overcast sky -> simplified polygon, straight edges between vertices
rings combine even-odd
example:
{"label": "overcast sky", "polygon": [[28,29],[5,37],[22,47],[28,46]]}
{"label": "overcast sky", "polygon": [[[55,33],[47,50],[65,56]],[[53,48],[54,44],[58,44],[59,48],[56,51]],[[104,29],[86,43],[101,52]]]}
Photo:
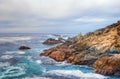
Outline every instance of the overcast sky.
{"label": "overcast sky", "polygon": [[104,27],[120,19],[120,0],[0,0],[0,32],[7,33],[49,33],[78,33],[80,32],[85,33],[90,31],[94,31],[96,29]]}

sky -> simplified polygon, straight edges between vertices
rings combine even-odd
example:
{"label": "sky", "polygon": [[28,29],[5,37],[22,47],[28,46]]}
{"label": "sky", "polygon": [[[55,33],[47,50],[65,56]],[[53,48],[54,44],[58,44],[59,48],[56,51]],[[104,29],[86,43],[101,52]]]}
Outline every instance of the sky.
{"label": "sky", "polygon": [[0,33],[81,33],[85,33],[96,30],[97,29],[102,28],[106,26],[116,22],[119,20],[120,20],[120,0],[0,0]]}

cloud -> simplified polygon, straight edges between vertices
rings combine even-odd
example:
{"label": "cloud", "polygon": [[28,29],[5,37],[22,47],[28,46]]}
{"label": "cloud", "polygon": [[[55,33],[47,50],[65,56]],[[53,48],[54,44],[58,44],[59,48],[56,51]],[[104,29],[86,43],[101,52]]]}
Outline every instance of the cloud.
{"label": "cloud", "polygon": [[[85,26],[88,27],[89,27],[88,23],[90,23],[90,26],[93,26],[92,29],[97,27],[96,24],[97,23],[98,25],[104,25],[115,21],[118,19],[120,19],[120,4],[119,6],[120,0],[0,0],[0,31],[3,32],[49,32],[58,32],[55,30],[59,30],[61,33],[64,29],[64,31],[69,32],[73,31],[74,32],[79,32],[79,28],[81,32],[82,30],[86,31],[85,30],[80,28]],[[27,28],[27,30],[25,29],[23,28]],[[60,27],[60,29],[57,28]],[[77,29],[74,28],[76,27]],[[100,27],[102,26],[98,26]],[[68,30],[65,30],[66,29]]]}
{"label": "cloud", "polygon": [[104,22],[109,20],[104,18],[91,17],[82,17],[80,18],[75,19],[72,21],[77,22],[84,22],[88,23],[95,22],[93,23],[98,22]]}
{"label": "cloud", "polygon": [[84,13],[87,14],[85,13],[91,14],[87,11],[92,11],[94,14],[94,12],[99,13],[97,12],[104,13],[111,13],[111,14],[115,12],[120,12],[119,10],[120,8],[118,7],[120,7],[119,3],[120,1],[118,0],[98,0],[100,1],[92,0],[20,0],[22,1],[16,0],[2,0],[2,1],[0,5],[0,10],[4,13],[15,14],[13,13],[24,14],[22,15],[26,14],[35,16],[35,15],[39,17],[48,18],[63,18],[73,16],[75,16],[75,14],[79,15],[79,14],[83,15]]}

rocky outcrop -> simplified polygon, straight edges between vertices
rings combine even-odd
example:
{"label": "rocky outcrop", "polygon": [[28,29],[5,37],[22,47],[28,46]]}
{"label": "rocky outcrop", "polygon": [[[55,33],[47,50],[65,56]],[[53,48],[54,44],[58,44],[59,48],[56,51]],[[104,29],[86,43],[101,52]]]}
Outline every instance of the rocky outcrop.
{"label": "rocky outcrop", "polygon": [[17,49],[22,50],[32,49],[30,47],[26,46],[21,46]]}
{"label": "rocky outcrop", "polygon": [[120,75],[120,54],[116,54],[112,55],[107,55],[100,58],[96,61],[95,62],[93,65],[93,67],[97,73],[98,73],[106,75]]}
{"label": "rocky outcrop", "polygon": [[50,57],[56,60],[57,61],[64,61],[66,54],[64,52],[60,51],[54,51],[56,52],[52,52],[50,55]]}
{"label": "rocky outcrop", "polygon": [[63,39],[62,38],[58,38],[58,40],[52,38],[48,38],[47,40],[42,43],[45,44],[54,44],[63,43]]}
{"label": "rocky outcrop", "polygon": [[59,45],[43,51],[43,53],[41,53],[41,56],[48,56],[56,60],[57,61],[67,61],[69,63],[85,65],[91,65],[98,59],[105,56],[106,55],[115,54],[119,54],[120,52],[120,21],[118,21],[118,22],[101,29],[99,29],[93,32],[90,32],[83,36],[82,34],[78,34],[78,35],[72,38],[70,38],[65,42]]}

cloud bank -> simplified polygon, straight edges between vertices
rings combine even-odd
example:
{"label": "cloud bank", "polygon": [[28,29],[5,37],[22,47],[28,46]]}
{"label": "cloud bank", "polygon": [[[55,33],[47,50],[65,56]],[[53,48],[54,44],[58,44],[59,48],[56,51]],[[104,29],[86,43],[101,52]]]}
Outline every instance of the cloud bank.
{"label": "cloud bank", "polygon": [[[0,32],[12,32],[17,33],[15,32],[36,33],[76,33],[81,32],[85,33],[89,31],[96,30],[94,29],[100,28],[112,22],[114,22],[120,19],[120,7],[119,2],[120,4],[120,0],[78,0],[0,0]],[[26,28],[28,29],[25,29]]]}

